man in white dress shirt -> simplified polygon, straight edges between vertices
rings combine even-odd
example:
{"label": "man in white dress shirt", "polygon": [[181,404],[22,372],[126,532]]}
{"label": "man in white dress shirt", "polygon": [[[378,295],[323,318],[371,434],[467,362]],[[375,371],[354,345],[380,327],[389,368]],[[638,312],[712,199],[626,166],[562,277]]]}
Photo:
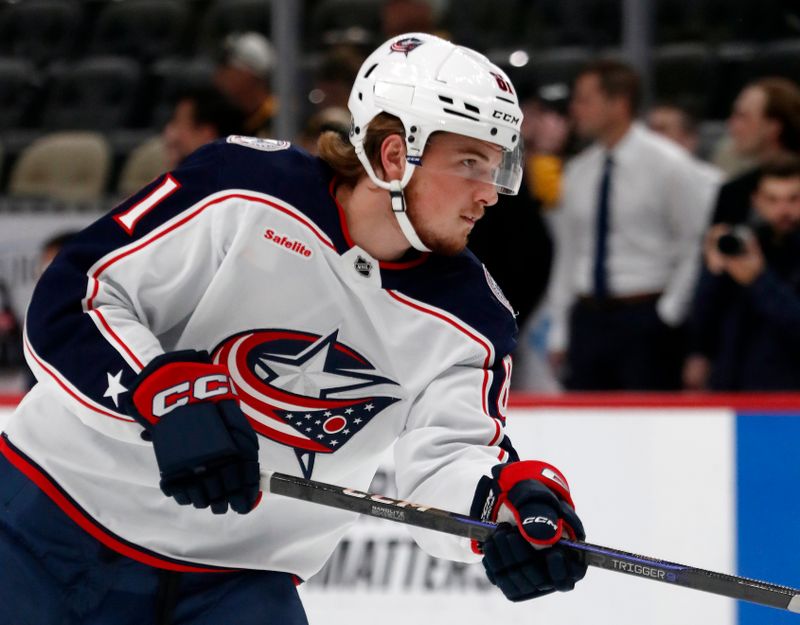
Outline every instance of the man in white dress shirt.
{"label": "man in white dress shirt", "polygon": [[640,83],[636,72],[625,63],[601,59],[585,67],[576,79],[571,111],[578,134],[595,142],[566,166],[560,210],[554,220],[556,240],[556,262],[549,292],[553,323],[549,341],[551,361],[571,390],[645,390],[678,388],[680,377],[680,336],[677,330],[684,320],[699,265],[699,244],[717,186],[699,172],[687,152],[635,121],[640,97]]}

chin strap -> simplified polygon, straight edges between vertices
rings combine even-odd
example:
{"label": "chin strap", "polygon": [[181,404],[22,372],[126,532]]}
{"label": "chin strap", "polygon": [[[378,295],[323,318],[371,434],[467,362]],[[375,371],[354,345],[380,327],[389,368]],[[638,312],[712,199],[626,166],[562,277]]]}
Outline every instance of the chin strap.
{"label": "chin strap", "polygon": [[363,145],[359,143],[354,146],[358,158],[371,180],[378,186],[389,191],[392,210],[397,220],[403,234],[413,248],[421,252],[432,252],[420,239],[407,215],[403,189],[408,183],[415,169],[415,163],[407,162],[401,179],[387,182],[378,178],[363,149]]}
{"label": "chin strap", "polygon": [[[404,235],[413,248],[422,252],[429,252],[431,251],[421,240],[413,227],[406,211],[406,207],[403,190],[403,181],[399,180],[394,180],[389,183],[389,188],[392,210]],[[414,168],[410,164],[408,171]]]}

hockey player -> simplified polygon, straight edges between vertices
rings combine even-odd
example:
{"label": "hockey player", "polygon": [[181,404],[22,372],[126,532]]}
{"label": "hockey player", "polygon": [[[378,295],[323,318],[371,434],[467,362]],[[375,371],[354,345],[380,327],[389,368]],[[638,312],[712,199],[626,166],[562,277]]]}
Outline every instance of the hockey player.
{"label": "hockey player", "polygon": [[507,522],[483,545],[435,532],[415,530],[417,542],[435,557],[484,562],[489,578],[513,601],[571,589],[586,569],[555,544],[562,536],[584,537],[564,475],[545,462],[520,461],[503,429],[516,328],[512,311],[486,270],[465,247],[470,230],[501,193],[517,193],[522,171],[519,138],[521,115],[514,89],[505,74],[481,55],[426,34],[407,34],[383,44],[364,62],[350,96],[352,123],[349,144],[334,134],[322,137],[320,160],[279,141],[233,136],[202,148],[75,237],[42,276],[27,314],[26,354],[39,382],[15,411],[0,442],[0,620],[5,623],[74,623],[290,624],[307,622],[294,586],[318,571],[356,516],[352,513],[259,492],[259,467],[365,489],[385,449],[394,444],[399,496],[417,502]]}

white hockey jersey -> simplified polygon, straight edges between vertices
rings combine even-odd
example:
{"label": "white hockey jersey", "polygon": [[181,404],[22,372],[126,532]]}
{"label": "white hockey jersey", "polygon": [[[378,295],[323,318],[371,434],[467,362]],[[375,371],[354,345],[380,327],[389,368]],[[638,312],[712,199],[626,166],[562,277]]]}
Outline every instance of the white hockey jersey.
{"label": "white hockey jersey", "polygon": [[[353,243],[333,193],[336,178],[324,162],[281,142],[231,136],[199,150],[178,169],[158,179],[87,228],[63,250],[38,283],[26,320],[26,354],[39,383],[24,399],[6,427],[0,449],[80,525],[111,548],[153,566],[188,571],[240,568],[285,571],[306,579],[320,569],[356,515],[270,494],[250,513],[217,515],[179,504],[162,494],[152,445],[141,438],[142,428],[124,413],[122,401],[133,378],[156,354],[179,349],[207,350],[228,368],[242,407],[259,436],[261,467],[366,490],[382,453],[394,443],[399,497],[468,514],[477,482],[493,465],[516,457],[503,429],[516,327],[512,313],[483,266],[467,251],[455,257],[413,254],[400,263],[379,262]],[[467,540],[418,529],[414,537],[432,555],[466,561],[476,560]]]}

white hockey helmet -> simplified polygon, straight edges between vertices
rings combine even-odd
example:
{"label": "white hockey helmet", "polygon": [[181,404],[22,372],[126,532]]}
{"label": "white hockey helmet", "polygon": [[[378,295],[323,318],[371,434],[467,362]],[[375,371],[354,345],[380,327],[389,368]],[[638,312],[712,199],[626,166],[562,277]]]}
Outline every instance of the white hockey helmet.
{"label": "white hockey helmet", "polygon": [[[417,249],[427,250],[417,237],[406,216],[402,193],[416,166],[420,165],[427,141],[433,132],[444,131],[483,140],[500,146],[504,152],[501,164],[487,173],[487,182],[494,183],[499,193],[516,194],[520,186],[523,169],[520,132],[522,116],[516,93],[507,75],[483,55],[430,34],[408,33],[393,38],[381,45],[364,62],[353,85],[348,104],[352,117],[350,140],[360,161],[373,182],[391,192],[393,209],[410,243]],[[370,122],[382,112],[396,116],[403,123],[408,163],[401,181],[385,181],[378,178],[364,150],[364,142]]]}

